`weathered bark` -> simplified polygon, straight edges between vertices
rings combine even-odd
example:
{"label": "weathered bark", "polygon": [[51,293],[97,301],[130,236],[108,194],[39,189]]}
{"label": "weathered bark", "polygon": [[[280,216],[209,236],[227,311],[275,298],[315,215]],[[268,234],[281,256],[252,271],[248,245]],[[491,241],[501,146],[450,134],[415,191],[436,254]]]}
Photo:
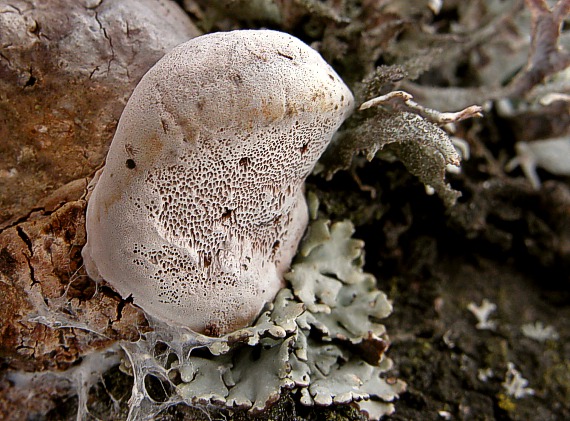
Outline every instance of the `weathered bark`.
{"label": "weathered bark", "polygon": [[118,119],[129,96],[141,77],[166,51],[200,33],[175,3],[155,0],[135,1],[66,1],[14,0],[0,2],[0,119],[0,228],[26,215],[40,199],[64,184],[90,174],[102,164]]}

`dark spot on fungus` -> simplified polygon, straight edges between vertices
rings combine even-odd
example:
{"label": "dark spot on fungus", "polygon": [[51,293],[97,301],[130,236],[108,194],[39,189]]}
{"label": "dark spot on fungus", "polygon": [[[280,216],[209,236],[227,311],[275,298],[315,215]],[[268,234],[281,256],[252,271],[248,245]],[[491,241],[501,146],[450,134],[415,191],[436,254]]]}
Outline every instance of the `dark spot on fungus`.
{"label": "dark spot on fungus", "polygon": [[247,168],[248,167],[250,163],[250,159],[248,157],[244,157],[239,160],[239,165],[245,168]]}
{"label": "dark spot on fungus", "polygon": [[225,220],[229,219],[231,217],[233,210],[228,208],[225,208],[222,214],[222,219]]}
{"label": "dark spot on fungus", "polygon": [[165,134],[167,134],[169,130],[169,128],[168,124],[165,119],[161,118],[161,125]]}
{"label": "dark spot on fungus", "polygon": [[277,54],[280,56],[290,60],[293,60],[293,57],[285,54],[278,51]]}
{"label": "dark spot on fungus", "polygon": [[208,324],[207,324],[204,330],[204,334],[208,336],[217,337],[219,337],[221,333],[220,329],[218,325],[214,323],[210,323]]}
{"label": "dark spot on fungus", "polygon": [[125,147],[125,151],[129,156],[133,156],[134,154],[134,148],[132,144],[130,143],[126,143],[124,149]]}
{"label": "dark spot on fungus", "polygon": [[235,85],[237,86],[241,85],[243,81],[241,76],[239,73],[235,73],[230,75],[230,78]]}
{"label": "dark spot on fungus", "polygon": [[126,167],[129,169],[134,169],[136,166],[136,164],[134,160],[132,159],[127,159],[126,162]]}
{"label": "dark spot on fungus", "polygon": [[272,247],[273,254],[274,253],[276,253],[279,248],[280,244],[280,241],[278,240],[276,241],[275,241]]}
{"label": "dark spot on fungus", "polygon": [[208,268],[211,264],[212,260],[212,257],[208,254],[204,256],[204,268]]}

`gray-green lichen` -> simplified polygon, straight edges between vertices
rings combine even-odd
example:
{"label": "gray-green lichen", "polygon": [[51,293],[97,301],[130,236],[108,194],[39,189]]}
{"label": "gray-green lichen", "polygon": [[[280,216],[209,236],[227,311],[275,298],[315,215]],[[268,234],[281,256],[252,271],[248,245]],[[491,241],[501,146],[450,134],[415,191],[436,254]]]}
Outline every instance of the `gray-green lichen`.
{"label": "gray-green lichen", "polygon": [[[456,112],[441,112],[424,106],[414,101],[411,94],[399,90],[367,100],[358,108],[362,113],[352,118],[345,130],[335,138],[314,171],[323,172],[328,179],[338,170],[350,168],[354,155],[363,154],[370,161],[376,156],[390,161],[397,159],[431,191],[436,192],[442,199],[447,207],[453,206],[461,193],[453,189],[446,181],[446,171],[458,171],[461,159],[454,142],[447,132],[440,127],[451,124],[470,118],[482,116],[482,107],[473,105]],[[392,79],[405,75],[405,70],[394,67],[379,67],[373,77],[362,84],[357,95],[368,97],[377,90],[376,85],[385,85]]]}
{"label": "gray-green lichen", "polygon": [[335,139],[324,155],[317,170],[322,171],[329,177],[338,170],[348,168],[355,154],[362,153],[370,160],[381,153],[383,158],[400,160],[412,174],[416,175],[423,183],[432,187],[444,201],[447,206],[452,206],[460,195],[458,191],[452,189],[445,179],[447,165],[459,166],[460,159],[447,133],[441,128],[418,115],[409,112],[383,109],[374,109],[358,126],[346,130]]}
{"label": "gray-green lichen", "polygon": [[[131,401],[130,419],[139,419],[154,415],[168,407],[182,402],[208,411],[246,409],[252,414],[260,413],[278,400],[283,390],[299,395],[301,404],[322,406],[355,402],[372,420],[394,411],[392,402],[406,387],[402,381],[390,378],[385,374],[392,368],[392,361],[384,355],[388,342],[384,326],[378,322],[391,313],[392,307],[385,294],[378,290],[374,276],[363,272],[363,242],[352,238],[353,227],[350,221],[332,223],[324,218],[312,222],[290,272],[286,275],[291,287],[282,289],[269,309],[262,313],[254,325],[218,338],[171,330],[166,326],[155,325],[155,330],[136,343],[124,343],[123,348],[128,356],[127,366],[135,379]],[[159,403],[148,387],[148,375],[158,378],[170,392],[168,398]],[[157,354],[156,345],[166,349]]]}

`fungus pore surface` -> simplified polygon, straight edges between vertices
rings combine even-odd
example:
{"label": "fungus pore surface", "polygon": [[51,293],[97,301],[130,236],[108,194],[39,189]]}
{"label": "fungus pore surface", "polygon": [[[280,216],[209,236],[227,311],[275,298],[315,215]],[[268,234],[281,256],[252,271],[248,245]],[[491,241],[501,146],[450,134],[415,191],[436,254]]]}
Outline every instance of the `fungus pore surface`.
{"label": "fungus pore surface", "polygon": [[158,62],[143,78],[133,93],[122,115],[104,167],[89,200],[86,219],[87,241],[83,255],[88,274],[95,279],[106,279],[124,298],[129,296],[152,317],[210,335],[219,335],[250,324],[283,285],[282,274],[287,270],[307,223],[307,209],[303,194],[303,183],[338,128],[353,108],[353,96],[341,79],[316,51],[288,34],[266,30],[244,30],[200,36],[178,46]]}

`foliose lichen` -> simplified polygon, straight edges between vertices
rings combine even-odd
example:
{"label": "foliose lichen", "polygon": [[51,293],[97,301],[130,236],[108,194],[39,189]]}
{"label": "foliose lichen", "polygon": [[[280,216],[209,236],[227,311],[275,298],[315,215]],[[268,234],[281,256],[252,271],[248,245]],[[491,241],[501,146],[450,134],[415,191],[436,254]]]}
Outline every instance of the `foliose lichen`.
{"label": "foliose lichen", "polygon": [[[302,404],[311,406],[354,403],[373,420],[394,411],[392,402],[405,388],[405,383],[386,376],[393,362],[383,354],[389,344],[385,329],[378,321],[390,315],[392,307],[385,294],[378,289],[373,276],[363,272],[363,242],[352,238],[353,226],[348,220],[334,223],[320,217],[312,222],[295,261],[286,277],[291,286],[281,290],[270,307],[262,313],[254,325],[217,338],[196,334],[179,329],[175,330],[156,322],[155,329],[138,342],[123,343],[128,359],[129,371],[135,376],[129,419],[142,419],[181,402],[206,410],[247,410],[252,414],[261,413],[277,400],[285,389],[299,395]],[[169,391],[168,397],[159,403],[149,388],[149,375],[163,384],[163,390]]]}

